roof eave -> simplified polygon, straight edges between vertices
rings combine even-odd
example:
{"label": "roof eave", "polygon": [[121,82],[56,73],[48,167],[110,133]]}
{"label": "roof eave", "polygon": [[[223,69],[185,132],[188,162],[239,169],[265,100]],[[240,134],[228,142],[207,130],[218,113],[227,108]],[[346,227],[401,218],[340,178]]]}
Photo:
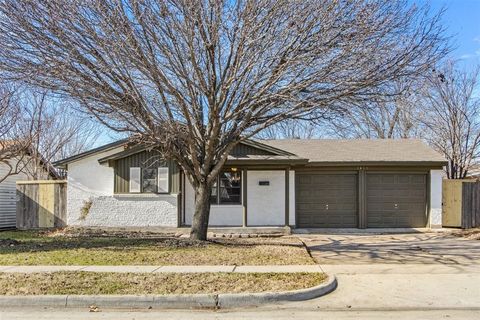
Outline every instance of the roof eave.
{"label": "roof eave", "polygon": [[246,145],[247,145],[266,151],[279,155],[286,155],[295,156],[295,154],[290,152],[286,150],[271,146],[267,144],[251,139],[247,139],[247,140],[240,141]]}
{"label": "roof eave", "polygon": [[430,161],[425,161],[309,161],[307,166],[407,166],[438,167],[442,167],[447,165],[449,163],[446,161],[440,161],[436,160]]}
{"label": "roof eave", "polygon": [[88,156],[93,155],[97,153],[108,151],[114,149],[123,145],[127,143],[129,139],[123,139],[116,141],[96,148],[80,153],[64,159],[55,162],[52,164],[56,167],[66,169],[66,166],[70,163],[81,159]]}
{"label": "roof eave", "polygon": [[226,161],[226,165],[304,165],[308,163],[308,159],[230,159]]}
{"label": "roof eave", "polygon": [[108,163],[110,165],[111,162],[120,159],[124,158],[129,156],[143,151],[148,149],[147,147],[143,146],[136,146],[125,150],[118,153],[116,153],[100,159],[97,161],[101,164],[104,165]]}
{"label": "roof eave", "polygon": [[[122,139],[117,141],[78,154],[55,162],[53,164],[54,166],[59,168],[66,169],[68,164],[75,161],[79,160],[85,157],[93,155],[97,153],[108,151],[115,148],[123,145],[127,143],[129,139]],[[278,155],[295,155],[287,151],[274,147],[267,145],[257,141],[248,139],[240,142]],[[99,159],[99,163],[104,165],[108,163],[112,160],[116,160],[134,153],[143,151],[146,148],[137,148],[133,147],[131,150],[127,151],[128,154],[123,151],[113,155]]]}

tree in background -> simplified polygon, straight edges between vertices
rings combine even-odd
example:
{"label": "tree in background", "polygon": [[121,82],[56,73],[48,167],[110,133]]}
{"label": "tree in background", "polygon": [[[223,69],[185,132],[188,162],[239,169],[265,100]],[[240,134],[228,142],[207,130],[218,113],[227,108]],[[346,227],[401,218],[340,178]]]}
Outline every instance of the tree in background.
{"label": "tree in background", "polygon": [[326,134],[346,139],[348,138],[361,139],[386,139],[411,138],[418,137],[422,134],[419,130],[419,117],[422,111],[416,102],[417,98],[412,95],[406,96],[399,95],[392,100],[383,100],[366,102],[360,105],[352,105],[349,109],[345,109],[341,116],[334,119],[324,124],[326,128]]}
{"label": "tree in background", "polygon": [[262,139],[311,139],[319,136],[318,125],[316,121],[305,121],[297,119],[289,119],[269,127],[262,131],[257,135],[257,138]]}
{"label": "tree in background", "polygon": [[[373,97],[367,101],[363,101],[345,108],[341,111],[339,116],[323,122],[322,124],[326,129],[326,134],[332,136],[343,138],[388,139],[421,137],[423,133],[421,123],[421,119],[423,116],[423,110],[421,107],[421,98],[422,100],[420,85],[408,84],[396,84],[398,94],[387,97]],[[424,76],[415,80],[419,82],[424,81]]]}
{"label": "tree in background", "polygon": [[212,186],[223,167],[231,150],[239,143],[274,125],[290,119],[319,119],[328,108],[352,105],[376,97],[396,94],[393,83],[424,73],[446,54],[442,27],[439,22],[440,14],[431,16],[426,9],[409,5],[407,1],[373,0],[338,1],[334,0],[307,0],[303,1],[277,0],[198,1],[184,0],[106,0],[72,1],[0,0],[0,71],[12,79],[48,89],[75,99],[105,125],[114,130],[131,134],[133,141],[158,150],[165,157],[177,162],[195,189],[195,208],[191,232],[191,239],[206,239],[210,208],[209,200]]}
{"label": "tree in background", "polygon": [[94,144],[100,133],[99,128],[86,116],[76,112],[72,106],[63,101],[52,101],[46,92],[38,92],[23,88],[10,86],[3,84],[0,88],[0,165],[8,169],[1,172],[0,183],[9,176],[23,173],[30,179],[48,179],[53,171],[52,162],[86,150]]}
{"label": "tree in background", "polygon": [[450,164],[446,168],[447,177],[451,179],[462,179],[467,176],[469,168],[478,161],[480,153],[480,100],[478,91],[480,68],[476,67],[471,71],[460,70],[453,62],[447,61],[441,68],[428,71],[427,77],[423,76],[416,80],[417,85],[407,87],[392,99],[370,100],[345,110],[340,116],[329,121],[324,121],[323,125],[328,129],[327,134],[344,138],[392,139],[401,138],[423,138],[436,150],[446,157]]}
{"label": "tree in background", "polygon": [[16,88],[4,84],[0,84],[0,166],[7,169],[1,171],[0,178],[0,183],[4,181],[8,176],[20,173],[24,168],[24,159],[28,151],[32,141],[33,124],[25,122],[22,117],[24,111],[19,102],[16,93]]}
{"label": "tree in background", "polygon": [[23,159],[30,162],[23,171],[31,178],[36,180],[48,178],[48,172],[44,170],[46,166],[54,170],[52,166],[53,162],[90,149],[92,145],[94,145],[100,134],[100,128],[87,115],[83,114],[75,109],[74,103],[70,102],[50,96],[46,91],[36,92],[31,90],[23,94],[22,100],[25,105],[24,120],[33,124],[33,134],[29,151],[29,157]]}
{"label": "tree in background", "polygon": [[471,165],[477,160],[480,154],[480,98],[477,91],[479,82],[480,68],[476,67],[471,71],[459,70],[454,63],[449,62],[442,69],[433,71],[429,81],[429,87],[423,92],[424,97],[423,106],[425,113],[422,121],[426,129],[425,137],[434,148],[445,156],[449,163],[445,171],[449,179],[461,179],[465,178]]}

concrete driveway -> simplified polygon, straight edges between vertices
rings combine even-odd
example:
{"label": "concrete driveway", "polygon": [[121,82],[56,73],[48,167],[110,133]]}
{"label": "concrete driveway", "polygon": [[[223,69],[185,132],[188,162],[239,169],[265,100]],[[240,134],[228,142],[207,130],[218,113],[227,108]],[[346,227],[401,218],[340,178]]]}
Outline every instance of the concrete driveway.
{"label": "concrete driveway", "polygon": [[480,241],[465,239],[441,232],[429,233],[389,234],[338,234],[298,235],[309,249],[312,255],[320,265],[341,264],[345,265],[354,264],[388,264],[461,265],[478,264],[480,260]]}
{"label": "concrete driveway", "polygon": [[339,234],[299,235],[323,270],[328,273],[336,274],[339,286],[335,292],[320,298],[288,306],[326,310],[455,310],[480,310],[480,241],[461,238],[445,233],[383,234],[364,234]]}

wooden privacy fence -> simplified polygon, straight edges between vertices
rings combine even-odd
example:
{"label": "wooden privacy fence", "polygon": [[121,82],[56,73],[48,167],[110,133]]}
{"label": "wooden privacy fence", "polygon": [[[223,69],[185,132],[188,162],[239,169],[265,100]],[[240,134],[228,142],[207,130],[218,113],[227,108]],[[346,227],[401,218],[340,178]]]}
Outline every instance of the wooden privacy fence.
{"label": "wooden privacy fence", "polygon": [[67,186],[66,181],[54,180],[39,180],[35,181],[17,181],[17,205],[16,209],[17,227],[19,229],[49,228],[58,227],[66,226],[66,196]]}
{"label": "wooden privacy fence", "polygon": [[466,180],[443,180],[442,191],[442,218],[444,227],[454,227],[469,228],[480,227],[480,182],[473,180]]}

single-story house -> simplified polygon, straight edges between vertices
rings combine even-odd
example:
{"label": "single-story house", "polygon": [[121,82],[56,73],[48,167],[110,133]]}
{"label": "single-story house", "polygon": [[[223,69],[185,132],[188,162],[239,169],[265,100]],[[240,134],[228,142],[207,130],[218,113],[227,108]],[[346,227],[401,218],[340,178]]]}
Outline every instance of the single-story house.
{"label": "single-story house", "polygon": [[[317,139],[307,140],[294,139],[290,140],[251,140],[240,143],[232,152],[212,192],[210,226],[289,226],[293,228],[354,228],[437,227],[442,225],[441,216],[442,178],[445,159],[420,140],[413,139],[391,140],[331,140]],[[194,190],[176,163],[161,158],[158,154],[141,147],[127,147],[127,140],[121,140],[59,161],[55,165],[68,170],[67,224],[75,226],[127,227],[158,226],[178,227],[191,225],[194,208]]]}

